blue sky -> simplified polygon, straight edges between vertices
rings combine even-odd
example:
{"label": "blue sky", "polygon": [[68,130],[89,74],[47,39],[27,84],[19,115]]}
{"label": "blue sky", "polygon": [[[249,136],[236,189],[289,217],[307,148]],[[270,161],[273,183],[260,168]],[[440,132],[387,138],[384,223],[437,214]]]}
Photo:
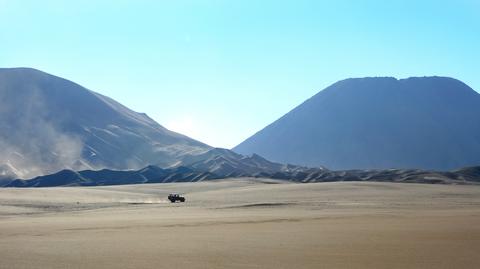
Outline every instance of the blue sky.
{"label": "blue sky", "polygon": [[438,1],[299,1],[206,1],[44,1],[0,0],[0,67],[33,67],[74,81],[90,89],[111,97],[136,111],[145,112],[164,126],[214,146],[231,148],[330,84],[347,77],[386,76],[404,77],[431,75],[451,76],[461,80],[480,91],[480,0]]}

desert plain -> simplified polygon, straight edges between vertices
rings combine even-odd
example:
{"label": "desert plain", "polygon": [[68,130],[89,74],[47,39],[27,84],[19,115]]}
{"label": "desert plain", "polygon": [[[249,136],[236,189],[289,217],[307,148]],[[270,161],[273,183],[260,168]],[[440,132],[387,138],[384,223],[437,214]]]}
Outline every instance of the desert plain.
{"label": "desert plain", "polygon": [[[0,188],[0,268],[235,268],[480,268],[480,185],[438,185],[395,183],[349,182],[298,184],[272,180],[241,178],[206,182],[131,185],[96,187],[16,188]],[[166,198],[169,193],[185,194],[187,202],[171,204]]]}

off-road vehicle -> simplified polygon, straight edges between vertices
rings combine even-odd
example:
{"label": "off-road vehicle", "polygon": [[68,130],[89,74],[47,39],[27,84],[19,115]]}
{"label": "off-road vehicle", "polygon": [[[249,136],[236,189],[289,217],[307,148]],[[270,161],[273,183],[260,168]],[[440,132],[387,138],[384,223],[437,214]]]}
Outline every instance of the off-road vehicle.
{"label": "off-road vehicle", "polygon": [[185,197],[181,196],[178,194],[169,194],[168,196],[168,200],[170,200],[170,202],[174,203],[178,201],[181,202],[185,202]]}

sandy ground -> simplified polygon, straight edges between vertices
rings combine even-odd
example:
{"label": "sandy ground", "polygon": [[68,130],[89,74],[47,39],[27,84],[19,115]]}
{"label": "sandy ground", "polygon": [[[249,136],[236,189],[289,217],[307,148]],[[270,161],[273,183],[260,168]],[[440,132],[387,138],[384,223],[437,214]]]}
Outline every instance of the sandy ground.
{"label": "sandy ground", "polygon": [[[385,183],[331,183],[293,184],[267,180],[234,179],[229,181],[194,183],[158,184],[77,188],[0,189],[0,268],[315,268],[480,268],[480,186],[464,186]],[[187,203],[169,204],[165,196],[171,192],[185,193]]]}

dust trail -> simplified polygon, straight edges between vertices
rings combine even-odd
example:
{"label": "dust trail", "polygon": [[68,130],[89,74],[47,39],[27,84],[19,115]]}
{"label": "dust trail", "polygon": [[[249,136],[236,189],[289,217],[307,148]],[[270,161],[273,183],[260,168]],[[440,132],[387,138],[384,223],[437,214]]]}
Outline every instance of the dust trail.
{"label": "dust trail", "polygon": [[9,88],[0,88],[0,100],[3,101],[0,110],[0,149],[0,174],[11,177],[30,178],[36,176],[55,172],[65,168],[77,169],[86,168],[81,162],[83,143],[80,138],[61,129],[63,117],[57,114],[51,115],[44,95],[34,86],[25,90],[13,90]]}
{"label": "dust trail", "polygon": [[116,201],[120,203],[133,204],[162,204],[169,203],[171,202],[166,199],[154,198],[121,198],[123,199],[119,199]]}

